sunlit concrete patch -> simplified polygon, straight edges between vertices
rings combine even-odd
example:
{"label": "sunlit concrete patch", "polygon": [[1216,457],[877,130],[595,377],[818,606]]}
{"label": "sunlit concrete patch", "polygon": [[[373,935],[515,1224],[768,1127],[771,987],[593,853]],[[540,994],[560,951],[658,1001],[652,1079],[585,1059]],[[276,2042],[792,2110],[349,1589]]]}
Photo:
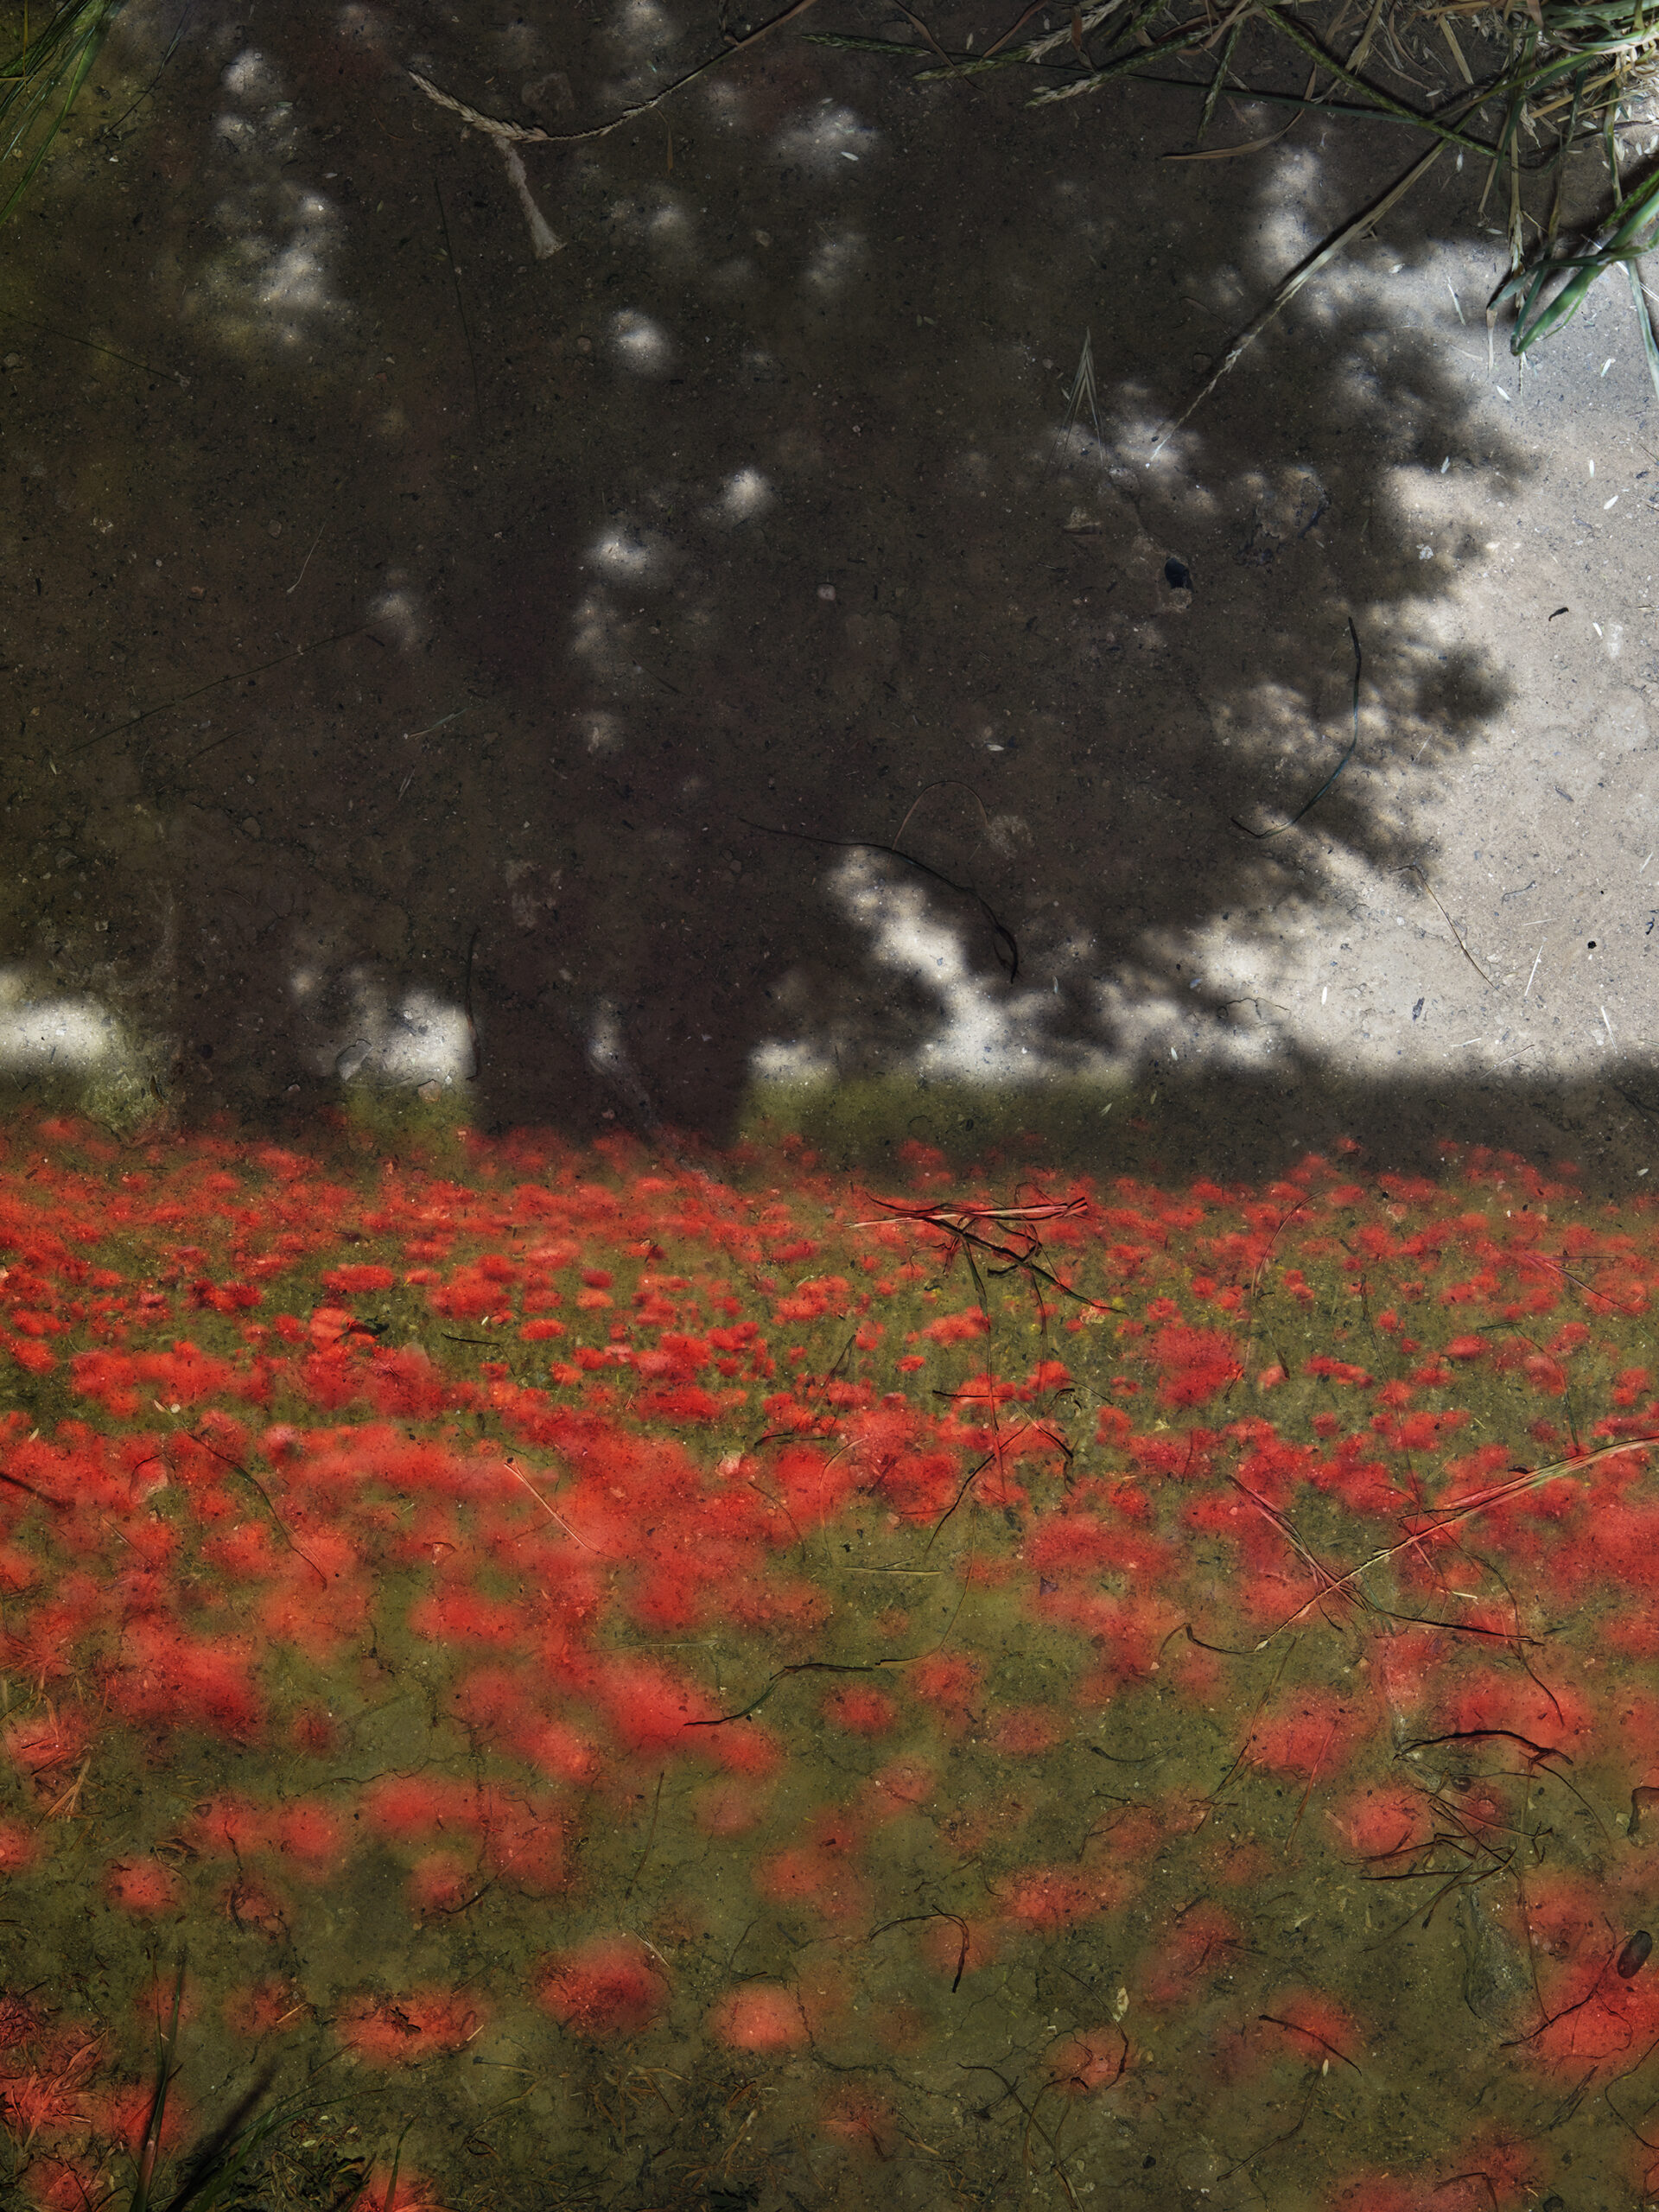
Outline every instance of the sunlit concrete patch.
{"label": "sunlit concrete patch", "polygon": [[387,48],[391,27],[390,19],[382,10],[363,3],[363,0],[348,0],[338,9],[334,19],[335,34],[343,46],[378,52]]}
{"label": "sunlit concrete patch", "polygon": [[855,230],[842,230],[823,238],[811,253],[803,272],[803,281],[810,289],[825,297],[837,296],[857,277],[866,264],[868,251],[863,233]]}
{"label": "sunlit concrete patch", "polygon": [[773,152],[779,160],[823,178],[830,178],[874,155],[880,144],[880,134],[847,106],[827,99],[814,114],[788,124],[773,140]]}
{"label": "sunlit concrete patch", "polygon": [[754,261],[747,256],[739,256],[709,268],[704,280],[709,296],[725,301],[749,296],[754,292],[760,282],[760,271]]}
{"label": "sunlit concrete patch", "polygon": [[395,578],[367,605],[365,629],[404,652],[412,652],[420,645],[426,632],[419,595],[410,586]]}
{"label": "sunlit concrete patch", "polygon": [[947,487],[957,495],[965,498],[982,499],[988,496],[994,480],[993,466],[989,457],[982,449],[972,446],[950,457],[945,464],[944,477]]}
{"label": "sunlit concrete patch", "polygon": [[613,754],[621,750],[626,741],[626,727],[620,715],[608,710],[594,709],[584,713],[576,718],[575,730],[578,741],[588,753],[597,757]]}
{"label": "sunlit concrete patch", "polygon": [[690,210],[678,195],[664,195],[640,212],[643,231],[653,250],[676,261],[687,262],[696,247],[696,229]]}
{"label": "sunlit concrete patch", "polygon": [[677,41],[683,34],[670,11],[657,0],[623,0],[613,10],[607,29],[608,36],[620,48],[631,52],[654,52]]}
{"label": "sunlit concrete patch", "polygon": [[776,494],[766,477],[753,466],[747,466],[733,473],[708,511],[709,519],[730,525],[750,522],[766,514],[776,503]]}
{"label": "sunlit concrete patch", "polygon": [[[1643,887],[1659,867],[1659,770],[1652,766],[1645,702],[1633,690],[1583,736],[1564,729],[1542,755],[1503,732],[1431,777],[1408,807],[1379,791],[1377,814],[1393,813],[1418,861],[1381,866],[1304,827],[1294,832],[1300,888],[1283,887],[1262,910],[1217,917],[1192,930],[1150,932],[1130,954],[1102,969],[1093,945],[1076,931],[1036,957],[1042,972],[1015,990],[971,961],[950,900],[869,854],[853,855],[834,874],[830,892],[874,969],[918,988],[929,1001],[878,1063],[887,1071],[1005,1084],[1084,1077],[1114,1084],[1173,1071],[1261,1074],[1278,1065],[1325,1064],[1348,1075],[1393,1076],[1428,1061],[1458,1076],[1513,1072],[1571,1077],[1659,1050],[1643,953],[1659,968],[1659,889]],[[1524,868],[1488,847],[1494,797],[1527,777],[1546,785],[1582,846],[1566,844],[1560,829]],[[765,1084],[833,1077],[841,1066],[833,1020],[785,1028],[792,1002],[781,993],[779,1030],[753,1054],[752,1073]],[[1283,753],[1279,786],[1305,794],[1305,776],[1340,757],[1342,739],[1293,728],[1290,701],[1256,700],[1252,741]],[[1091,1039],[1055,1035],[1063,995],[1090,1005]],[[1362,741],[1376,745],[1384,734],[1370,709],[1362,717]],[[1622,872],[1629,888],[1616,906],[1605,889]],[[1434,823],[1440,847],[1411,832]]]}
{"label": "sunlit concrete patch", "polygon": [[62,996],[34,998],[25,972],[14,968],[0,970],[0,1073],[13,1075],[54,1071],[74,1075],[105,1068],[124,1049],[125,1031],[114,1014],[91,998]]}
{"label": "sunlit concrete patch", "polygon": [[[602,589],[588,593],[579,601],[571,614],[570,655],[593,677],[603,680],[614,696],[639,694],[648,687],[635,646],[639,626],[636,619],[618,607],[611,594]],[[607,749],[608,737],[604,747],[589,743],[589,749]]]}
{"label": "sunlit concrete patch", "polygon": [[1243,1073],[1269,1067],[1285,1043],[1284,1005],[1272,997],[1228,946],[1217,966],[1205,975],[1188,977],[1184,989],[1164,966],[1126,966],[1096,980],[1092,993],[1095,1018],[1103,1046],[1096,1067],[1116,1081],[1167,1070],[1172,1062],[1187,1070],[1205,1066]]}
{"label": "sunlit concrete patch", "polygon": [[478,1045],[467,1009],[422,988],[399,991],[385,974],[361,966],[341,973],[326,960],[302,960],[289,972],[289,996],[312,1017],[312,1040],[305,1054],[313,1073],[347,1084],[369,1084],[386,1090],[468,1082],[478,1065]]}
{"label": "sunlit concrete patch", "polygon": [[229,181],[213,215],[225,242],[205,264],[191,292],[189,304],[232,350],[294,353],[338,330],[348,314],[334,278],[344,241],[340,213],[320,183],[299,174],[309,146],[302,119],[270,59],[251,46],[235,55],[221,79],[226,100],[211,129]]}
{"label": "sunlit concrete patch", "polygon": [[799,1036],[766,1038],[756,1047],[750,1057],[750,1074],[760,1086],[790,1088],[798,1085],[820,1084],[832,1079],[836,1072],[833,1056],[819,1039]]}
{"label": "sunlit concrete patch", "polygon": [[[1185,938],[1178,950],[1187,969],[1198,975],[1215,1031],[1198,1057],[1224,1059],[1222,1020],[1248,999],[1267,1033],[1305,1058],[1370,1075],[1395,1074],[1427,1061],[1449,1071],[1574,1076],[1653,1051],[1656,1037],[1643,963],[1647,930],[1659,903],[1641,906],[1641,783],[1652,778],[1640,760],[1623,764],[1567,741],[1534,771],[1572,776],[1578,790],[1559,813],[1596,791],[1585,768],[1600,767],[1608,795],[1580,831],[1600,855],[1599,876],[1574,870],[1560,844],[1541,845],[1522,868],[1489,845],[1493,818],[1485,791],[1524,772],[1497,739],[1452,779],[1463,803],[1441,813],[1440,849],[1397,870],[1375,869],[1353,855],[1325,851],[1321,893],[1284,901],[1243,935],[1218,918]],[[1103,1004],[1102,1014],[1127,1048],[1155,1035],[1156,1021],[1129,1022],[1122,1006]],[[1605,895],[1609,885],[1625,891],[1617,905]]]}
{"label": "sunlit concrete patch", "polygon": [[1304,700],[1294,688],[1270,677],[1256,683],[1239,702],[1229,702],[1215,719],[1219,746],[1247,756],[1254,764],[1250,772],[1256,791],[1237,817],[1242,833],[1266,839],[1281,836],[1321,781],[1338,770],[1351,733],[1344,728],[1337,734],[1309,727]]}
{"label": "sunlit concrete patch", "polygon": [[995,987],[969,967],[957,926],[944,918],[923,884],[899,880],[870,853],[851,854],[832,878],[832,895],[850,920],[870,938],[869,956],[877,965],[912,980],[939,1003],[937,1024],[914,1042],[917,1068],[935,1075],[1008,1080],[1041,1072],[1056,1055],[1046,1027],[1053,1009],[1041,992]]}
{"label": "sunlit concrete patch", "polygon": [[67,1096],[89,1119],[126,1135],[154,1118],[159,1109],[172,1045],[165,1037],[141,1032],[107,1002],[90,994],[34,996],[29,975],[21,966],[0,969],[0,1079],[10,1079],[40,1095]]}
{"label": "sunlit concrete patch", "polygon": [[747,128],[753,106],[752,94],[728,74],[719,73],[702,79],[696,89],[703,110],[710,123],[721,132],[729,134]]}
{"label": "sunlit concrete patch", "polygon": [[1160,490],[1166,491],[1192,478],[1202,466],[1205,449],[1199,434],[1181,419],[1180,408],[1173,415],[1160,408],[1142,387],[1128,384],[1120,389],[1109,407],[1103,398],[1101,412],[1105,443],[1114,461],[1146,471]]}
{"label": "sunlit concrete patch", "polygon": [[621,366],[640,376],[659,377],[666,374],[672,364],[673,347],[668,334],[654,319],[638,309],[621,309],[612,316],[609,327],[609,341],[613,356]]}
{"label": "sunlit concrete patch", "polygon": [[527,931],[537,929],[556,915],[562,871],[556,867],[550,868],[539,860],[510,861],[503,870],[509,893],[509,909],[516,928]]}
{"label": "sunlit concrete patch", "polygon": [[[359,971],[346,979],[352,1009],[312,1050],[313,1071],[346,1083],[389,1088],[457,1084],[469,1080],[476,1070],[477,1049],[472,1024],[465,1009],[426,990],[415,988],[395,996],[382,976]],[[316,978],[296,975],[296,996],[303,997]]]}
{"label": "sunlit concrete patch", "polygon": [[1331,509],[1331,497],[1316,470],[1303,462],[1283,462],[1248,472],[1239,485],[1234,505],[1248,504],[1249,521],[1247,535],[1235,556],[1242,565],[1268,567],[1287,549],[1312,535]]}
{"label": "sunlit concrete patch", "polygon": [[[279,74],[266,55],[255,48],[244,48],[224,70],[221,83],[232,99],[250,110],[285,116],[288,112]],[[239,126],[239,118],[221,115],[217,126],[222,132],[232,132]]]}
{"label": "sunlit concrete patch", "polygon": [[633,585],[658,583],[664,581],[676,556],[671,542],[659,533],[625,519],[610,525],[588,544],[584,556],[586,562],[608,577]]}
{"label": "sunlit concrete patch", "polygon": [[682,194],[666,187],[638,194],[626,194],[609,200],[605,218],[607,232],[615,238],[644,244],[666,261],[680,266],[691,263],[699,243],[696,212]]}
{"label": "sunlit concrete patch", "polygon": [[[1002,1084],[1082,1077],[1110,1084],[1177,1063],[1252,1071],[1269,1065],[1283,1040],[1282,1007],[1229,945],[1224,996],[1203,983],[1173,944],[1148,946],[1145,961],[1093,976],[1094,947],[1076,932],[1053,947],[1045,960],[1042,981],[1014,987],[972,966],[963,944],[960,923],[926,883],[906,880],[874,855],[850,855],[831,879],[830,896],[863,939],[871,966],[918,986],[935,1004],[881,1065],[931,1079]],[[837,1040],[831,1027],[764,1039],[751,1058],[751,1073],[763,1085],[823,1081],[837,1072]],[[1054,1034],[1062,1006],[1062,981],[1093,1002],[1095,1035],[1082,1040]],[[780,997],[786,1013],[792,995],[786,986]]]}
{"label": "sunlit concrete patch", "polygon": [[1256,175],[1256,210],[1249,237],[1258,273],[1276,282],[1314,250],[1332,228],[1325,170],[1316,152],[1306,148],[1281,147]]}

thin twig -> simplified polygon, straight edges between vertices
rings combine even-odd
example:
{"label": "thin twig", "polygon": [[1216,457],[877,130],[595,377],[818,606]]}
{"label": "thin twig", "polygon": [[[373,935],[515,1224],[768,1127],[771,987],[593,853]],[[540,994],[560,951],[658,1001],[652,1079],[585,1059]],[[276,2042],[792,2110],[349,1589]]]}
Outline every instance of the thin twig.
{"label": "thin twig", "polygon": [[327,526],[326,521],[319,529],[306,555],[300,571],[293,584],[287,588],[284,595],[291,595],[299,588]]}
{"label": "thin twig", "polygon": [[532,1497],[548,1516],[563,1533],[582,1548],[593,1552],[594,1547],[586,1542],[572,1527],[558,1515],[537,1490],[519,1471],[512,1460],[509,1458],[505,1463],[509,1472]]}
{"label": "thin twig", "polygon": [[1538,1488],[1550,1481],[1580,1475],[1599,1461],[1626,1452],[1659,1446],[1659,1435],[1649,1433],[1626,1439],[1574,1458],[1552,1462],[1535,1469],[1520,1471],[1511,1478],[1447,1508],[1427,1508],[1427,1524],[1372,1554],[1319,1590],[1252,1648],[1259,1652],[1297,1623],[1325,1598],[1340,1592],[1371,1568],[1386,1563],[1400,1552],[1427,1544],[1474,1516]]}
{"label": "thin twig", "polygon": [[362,634],[362,625],[300,645],[251,667],[232,670],[138,713],[94,734],[70,751],[75,756],[132,729],[156,716],[190,702],[226,684],[247,680],[330,645],[345,641]]}
{"label": "thin twig", "polygon": [[802,15],[815,3],[815,0],[793,0],[793,3],[752,32],[699,64],[648,99],[629,107],[605,124],[574,132],[550,133],[538,127],[517,125],[482,113],[442,91],[420,73],[411,70],[406,73],[432,102],[460,116],[466,123],[499,141],[513,144],[556,144],[577,143],[604,137],[629,122],[655,109],[664,101],[715,67],[753,47],[766,36]]}
{"label": "thin twig", "polygon": [[1462,935],[1434,892],[1423,869],[1415,862],[1401,872],[1415,874],[1447,925],[1465,957],[1488,985],[1492,988],[1492,980],[1471,952]]}
{"label": "thin twig", "polygon": [[435,175],[433,181],[439,210],[446,256],[450,268],[460,320],[467,352],[474,399],[474,427],[482,431],[481,391],[477,359],[461,289],[460,270],[455,257],[441,188]]}
{"label": "thin twig", "polygon": [[1349,743],[1331,773],[1292,817],[1272,830],[1255,830],[1237,817],[1231,817],[1232,825],[1259,842],[1265,842],[1295,826],[1306,817],[1336,782],[1355,752],[1358,742],[1358,714],[1363,657],[1355,624],[1350,615],[1347,625],[1354,652],[1354,668],[1352,690],[1352,734]]}

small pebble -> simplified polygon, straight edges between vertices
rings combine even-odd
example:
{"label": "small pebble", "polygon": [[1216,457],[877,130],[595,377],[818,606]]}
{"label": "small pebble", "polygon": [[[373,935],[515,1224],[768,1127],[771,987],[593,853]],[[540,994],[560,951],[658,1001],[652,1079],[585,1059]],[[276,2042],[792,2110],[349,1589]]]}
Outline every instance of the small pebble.
{"label": "small pebble", "polygon": [[1649,1931],[1641,1929],[1632,1935],[1618,1955],[1615,1971],[1622,1980],[1630,1980],[1644,1966],[1653,1949],[1653,1938]]}
{"label": "small pebble", "polygon": [[833,584],[822,584],[817,588],[817,595],[821,601],[834,602],[836,598],[836,591]]}

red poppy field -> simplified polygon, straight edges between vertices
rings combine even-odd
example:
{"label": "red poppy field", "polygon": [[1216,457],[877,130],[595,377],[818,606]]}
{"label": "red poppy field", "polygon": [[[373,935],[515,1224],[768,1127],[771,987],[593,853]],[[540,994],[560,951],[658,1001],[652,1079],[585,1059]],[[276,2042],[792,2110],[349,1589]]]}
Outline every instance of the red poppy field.
{"label": "red poppy field", "polygon": [[1376,1173],[1351,1147],[1261,1190],[1054,1173],[1009,1155],[962,1172],[915,1145],[875,1184],[825,1172],[805,1148],[702,1160],[524,1135],[389,1153],[341,1127],[308,1154],[224,1133],[119,1146],[80,1123],[15,1121],[0,1151],[0,2121],[9,2202],[54,2210],[148,2201],[404,2208],[1086,2204],[1370,2212],[1640,2203],[1659,2188],[1659,1405],[1648,1368],[1659,1211],[1580,1198],[1572,1170],[1451,1148],[1434,1179]]}

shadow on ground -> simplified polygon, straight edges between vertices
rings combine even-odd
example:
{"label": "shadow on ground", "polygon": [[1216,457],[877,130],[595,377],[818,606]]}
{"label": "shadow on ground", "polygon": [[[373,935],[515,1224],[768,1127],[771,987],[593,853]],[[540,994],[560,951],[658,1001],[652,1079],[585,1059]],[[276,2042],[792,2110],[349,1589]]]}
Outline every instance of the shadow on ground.
{"label": "shadow on ground", "polygon": [[[10,871],[0,940],[30,993],[92,994],[146,1041],[148,1081],[182,1114],[304,1115],[348,1080],[467,1084],[484,1123],[631,1122],[731,1135],[751,1078],[851,1084],[921,1064],[932,1082],[1090,1075],[1137,1046],[1141,1011],[1189,992],[1219,1058],[1200,1120],[1277,1123],[1298,1076],[1248,1005],[1196,976],[1194,935],[1217,921],[1240,943],[1325,895],[1353,861],[1387,870],[1421,857],[1413,794],[1490,727],[1506,695],[1500,668],[1456,639],[1445,597],[1480,527],[1472,511],[1424,550],[1408,540],[1401,482],[1452,454],[1478,459],[1488,493],[1518,480],[1434,331],[1396,313],[1382,273],[1469,224],[1471,188],[1446,165],[1388,223],[1389,243],[1269,334],[1152,466],[1151,442],[1289,265],[1397,175],[1413,142],[1389,128],[1312,129],[1255,159],[1173,163],[1197,123],[1191,94],[1132,87],[1028,114],[1009,79],[925,86],[895,62],[779,35],[613,136],[524,150],[525,180],[563,249],[541,259],[499,148],[416,89],[410,67],[482,111],[586,130],[703,57],[715,24],[658,10],[194,12],[164,68],[173,13],[130,10],[76,138],[11,232],[2,609],[17,736],[4,795]],[[1408,1081],[1371,1097],[1394,1128],[1427,1125]],[[1063,429],[1085,332],[1098,399]],[[961,5],[934,22],[947,43],[1003,28]],[[1484,1089],[1467,1110],[1493,1134],[1508,1109]],[[875,13],[846,10],[817,29],[880,29]]]}

